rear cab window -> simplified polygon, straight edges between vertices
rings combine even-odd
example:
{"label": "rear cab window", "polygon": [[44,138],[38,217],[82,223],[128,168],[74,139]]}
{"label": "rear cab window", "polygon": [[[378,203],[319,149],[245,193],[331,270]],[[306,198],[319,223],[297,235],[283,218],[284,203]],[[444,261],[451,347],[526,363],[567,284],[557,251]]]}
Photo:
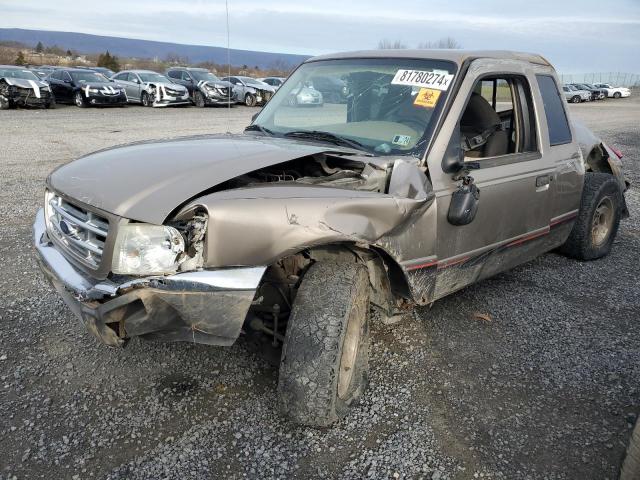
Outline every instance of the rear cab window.
{"label": "rear cab window", "polygon": [[570,128],[564,105],[565,101],[561,95],[554,78],[549,75],[537,74],[536,77],[543,102],[549,137],[550,146],[563,145],[573,142]]}

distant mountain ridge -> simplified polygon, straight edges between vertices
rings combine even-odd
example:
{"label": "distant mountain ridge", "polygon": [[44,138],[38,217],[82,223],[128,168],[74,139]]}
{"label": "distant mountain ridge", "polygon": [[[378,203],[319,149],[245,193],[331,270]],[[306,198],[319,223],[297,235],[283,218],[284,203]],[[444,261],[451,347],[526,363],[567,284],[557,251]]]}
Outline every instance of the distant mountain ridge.
{"label": "distant mountain ridge", "polygon": [[[196,63],[208,61],[220,64],[227,64],[227,48],[201,45],[192,45],[86,34],[82,33],[19,29],[15,28],[0,28],[0,40],[15,41],[34,47],[40,42],[47,46],[56,45],[64,49],[76,50],[84,54],[102,53],[107,50],[111,53],[118,56],[144,58],[155,58],[164,59],[169,54],[188,58],[191,63]],[[278,63],[293,67],[310,57],[302,55],[231,49],[230,54],[231,64],[235,66],[246,65],[250,67],[258,66],[262,69],[269,68]]]}

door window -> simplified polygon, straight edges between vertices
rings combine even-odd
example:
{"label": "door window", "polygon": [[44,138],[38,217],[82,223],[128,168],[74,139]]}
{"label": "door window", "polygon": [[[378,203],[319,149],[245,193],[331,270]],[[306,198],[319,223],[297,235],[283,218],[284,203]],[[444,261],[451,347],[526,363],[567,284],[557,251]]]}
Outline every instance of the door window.
{"label": "door window", "polygon": [[63,81],[71,83],[72,81],[72,79],[69,73],[67,72],[63,72]]}
{"label": "door window", "polygon": [[571,143],[572,138],[564,106],[564,102],[560,95],[557,85],[553,77],[549,75],[536,75],[537,80],[543,101],[549,136],[550,145],[553,146]]}
{"label": "door window", "polygon": [[537,143],[532,96],[528,80],[522,75],[505,75],[497,77],[485,77],[477,81],[460,120],[461,145],[467,157],[471,159],[494,157],[537,151]]}

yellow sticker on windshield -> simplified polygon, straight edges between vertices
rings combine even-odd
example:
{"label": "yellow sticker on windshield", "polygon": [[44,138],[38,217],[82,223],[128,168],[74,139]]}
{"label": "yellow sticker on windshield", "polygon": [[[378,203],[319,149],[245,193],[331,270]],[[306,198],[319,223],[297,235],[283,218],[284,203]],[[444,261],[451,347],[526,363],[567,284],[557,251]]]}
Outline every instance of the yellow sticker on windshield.
{"label": "yellow sticker on windshield", "polygon": [[414,105],[420,106],[428,108],[434,108],[439,98],[441,91],[427,88],[421,88],[418,93],[414,101]]}

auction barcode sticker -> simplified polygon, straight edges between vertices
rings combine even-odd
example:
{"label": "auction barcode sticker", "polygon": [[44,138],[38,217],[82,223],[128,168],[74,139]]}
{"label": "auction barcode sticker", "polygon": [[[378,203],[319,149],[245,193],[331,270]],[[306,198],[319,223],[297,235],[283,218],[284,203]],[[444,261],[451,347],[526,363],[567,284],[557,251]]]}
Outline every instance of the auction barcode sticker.
{"label": "auction barcode sticker", "polygon": [[445,91],[448,89],[454,75],[442,72],[433,72],[414,70],[398,70],[390,84],[413,86],[430,88]]}

